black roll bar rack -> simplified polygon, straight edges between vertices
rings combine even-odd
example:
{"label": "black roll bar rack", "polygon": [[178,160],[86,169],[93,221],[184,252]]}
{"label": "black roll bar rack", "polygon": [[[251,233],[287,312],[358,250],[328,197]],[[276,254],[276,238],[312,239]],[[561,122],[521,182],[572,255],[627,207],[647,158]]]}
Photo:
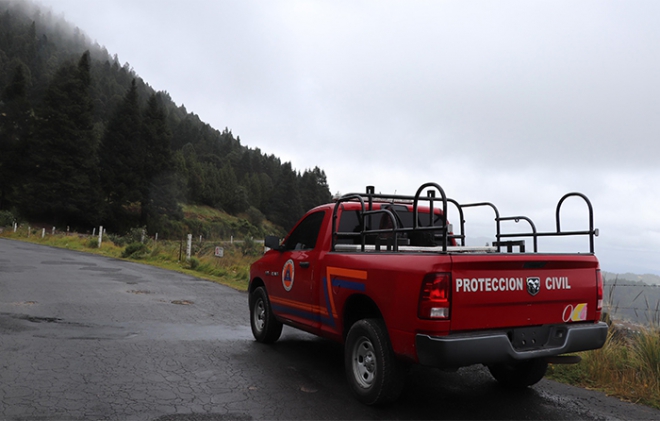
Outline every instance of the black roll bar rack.
{"label": "black roll bar rack", "polygon": [[[441,234],[441,252],[447,253],[450,240],[455,239],[464,248],[466,239],[464,210],[468,208],[481,207],[490,207],[495,215],[495,241],[492,245],[499,251],[505,246],[508,253],[513,252],[513,247],[518,247],[521,253],[525,252],[525,240],[505,240],[509,238],[533,238],[533,252],[538,254],[538,237],[576,236],[589,236],[589,252],[594,255],[594,237],[599,236],[599,230],[594,227],[592,204],[585,194],[575,192],[567,193],[558,202],[555,213],[556,232],[538,232],[532,220],[525,216],[501,216],[496,206],[489,202],[484,202],[461,204],[455,200],[447,197],[441,186],[431,181],[420,186],[414,196],[383,194],[376,194],[374,186],[367,186],[365,194],[355,193],[346,194],[337,199],[333,210],[332,225],[332,250],[334,251],[338,238],[359,238],[360,250],[364,252],[368,235],[387,233],[391,235],[392,241],[388,245],[388,250],[398,251],[401,244],[405,244],[402,234],[412,232],[432,232]],[[561,206],[570,197],[579,197],[587,204],[589,230],[562,231],[560,218]],[[360,202],[359,222],[361,228],[359,232],[338,232],[338,212],[344,202]],[[390,209],[373,209],[374,202],[413,205],[413,227],[401,227],[396,216]],[[529,224],[531,232],[515,233],[501,233],[501,222],[506,221],[520,222],[522,220]],[[446,216],[449,202],[456,208],[460,221],[460,234],[454,234]],[[372,229],[371,217],[377,214],[387,214],[393,223],[391,228]],[[419,202],[428,203],[429,226],[420,226],[419,209]],[[442,222],[439,226],[434,224],[436,202],[440,202]],[[426,197],[422,195],[426,188]],[[377,243],[376,248],[381,246]]]}

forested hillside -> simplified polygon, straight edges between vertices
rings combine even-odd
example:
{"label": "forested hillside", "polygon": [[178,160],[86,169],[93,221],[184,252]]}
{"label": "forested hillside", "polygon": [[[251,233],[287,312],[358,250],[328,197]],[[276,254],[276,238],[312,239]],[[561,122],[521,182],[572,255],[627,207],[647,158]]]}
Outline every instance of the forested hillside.
{"label": "forested hillside", "polygon": [[246,146],[227,128],[221,131],[211,127],[182,106],[177,106],[167,92],[156,92],[126,63],[121,65],[117,55],[111,56],[104,47],[90,43],[83,33],[49,11],[42,11],[30,3],[0,0],[0,211],[10,211],[18,218],[86,229],[101,224],[119,233],[136,226],[146,226],[150,232],[170,233],[172,221],[182,218],[181,203],[208,205],[235,215],[248,214],[251,220],[265,217],[284,228],[290,228],[305,210],[331,199],[324,171],[317,167],[299,172],[289,163]]}

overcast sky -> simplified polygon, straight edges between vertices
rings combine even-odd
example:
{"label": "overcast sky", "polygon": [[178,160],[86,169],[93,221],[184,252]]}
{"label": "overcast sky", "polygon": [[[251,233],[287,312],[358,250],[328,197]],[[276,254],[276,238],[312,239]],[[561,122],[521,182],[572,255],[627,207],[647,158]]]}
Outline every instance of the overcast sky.
{"label": "overcast sky", "polygon": [[[299,170],[318,166],[326,171],[332,193],[362,191],[366,185],[375,185],[378,192],[412,193],[423,183],[433,180],[458,202],[490,201],[498,206],[502,215],[529,215],[540,231],[553,231],[555,206],[565,192],[580,191],[591,199],[600,236],[595,247],[604,271],[660,274],[660,142],[660,1],[439,1],[375,1],[55,0],[37,0],[116,55],[156,90],[168,91],[174,101],[217,129],[229,128],[245,145],[279,157]],[[562,214],[567,229],[587,229],[586,206],[571,198]],[[476,210],[465,215],[476,222],[473,237],[493,233],[492,213]]]}

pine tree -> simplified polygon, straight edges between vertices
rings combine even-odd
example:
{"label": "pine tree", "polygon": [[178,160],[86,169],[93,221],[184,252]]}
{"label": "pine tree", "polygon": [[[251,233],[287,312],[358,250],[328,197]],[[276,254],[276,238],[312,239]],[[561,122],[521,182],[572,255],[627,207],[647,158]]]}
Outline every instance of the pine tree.
{"label": "pine tree", "polygon": [[258,209],[261,207],[262,203],[263,194],[262,187],[259,174],[255,173],[247,175],[243,185],[244,185],[247,191],[248,196],[248,200],[251,206],[253,206]]}
{"label": "pine tree", "polygon": [[282,172],[275,185],[266,214],[270,220],[288,230],[292,228],[303,212],[302,204],[299,191],[297,173],[293,170],[290,162],[287,162],[282,165]]}
{"label": "pine tree", "polygon": [[126,224],[130,225],[131,212],[129,210],[130,205],[141,200],[144,189],[144,172],[141,166],[145,163],[146,150],[142,137],[141,117],[139,108],[136,82],[134,79],[123,100],[116,109],[107,125],[101,144],[100,155],[101,178],[104,196],[107,203],[110,218],[109,222],[112,227],[118,229],[126,229]]}
{"label": "pine tree", "polygon": [[178,203],[179,197],[177,191],[174,173],[174,163],[170,144],[172,135],[167,124],[166,116],[158,96],[153,94],[147,102],[147,106],[142,118],[142,140],[144,144],[146,153],[142,167],[142,177],[143,181],[141,195],[141,223],[148,226],[150,221],[168,215],[178,218],[182,217],[182,211]]}
{"label": "pine tree", "polygon": [[97,224],[102,217],[100,202],[97,160],[97,142],[94,136],[92,121],[92,104],[89,90],[91,82],[89,52],[84,52],[77,65],[69,64],[65,65],[57,72],[46,93],[43,107],[38,114],[38,121],[34,137],[27,142],[28,166],[20,202],[20,209],[24,215],[45,219],[56,224],[64,224],[78,226],[88,226]]}
{"label": "pine tree", "polygon": [[16,185],[22,177],[21,165],[21,159],[24,154],[25,144],[33,129],[34,121],[32,108],[27,99],[27,80],[26,76],[27,70],[23,64],[19,64],[16,68],[13,78],[0,97],[0,151],[3,151],[0,155],[0,209],[9,209],[12,205],[13,195]]}
{"label": "pine tree", "polygon": [[307,170],[304,172],[300,182],[300,188],[303,206],[303,209],[308,210],[314,207],[331,201],[331,196],[324,171],[316,167],[312,170]]}

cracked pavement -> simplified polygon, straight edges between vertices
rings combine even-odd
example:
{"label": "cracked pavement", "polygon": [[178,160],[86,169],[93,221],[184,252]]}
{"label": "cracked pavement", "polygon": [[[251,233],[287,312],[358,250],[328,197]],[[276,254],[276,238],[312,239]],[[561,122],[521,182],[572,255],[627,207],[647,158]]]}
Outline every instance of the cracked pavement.
{"label": "cracked pavement", "polygon": [[[155,420],[278,419],[332,417],[331,401],[324,406],[301,398],[301,405],[290,405],[291,395],[310,395],[320,388],[292,362],[282,362],[282,350],[296,342],[317,344],[326,342],[292,330],[286,330],[280,347],[265,347],[254,342],[250,329],[246,294],[208,281],[140,264],[26,243],[0,240],[0,420]],[[330,352],[337,352],[337,347],[328,342]],[[341,351],[334,357],[336,363],[341,361]],[[350,396],[343,390],[341,400]]]}
{"label": "cracked pavement", "polygon": [[255,343],[250,330],[246,294],[218,284],[140,264],[37,245],[0,239],[0,420],[134,420],[187,421],[281,419],[660,419],[660,411],[622,402],[594,391],[585,391],[545,380],[529,390],[513,393],[500,389],[481,366],[450,373],[414,367],[408,377],[408,386],[399,402],[384,408],[365,407],[354,400],[344,379],[342,346],[285,327],[281,340],[270,346]]}

